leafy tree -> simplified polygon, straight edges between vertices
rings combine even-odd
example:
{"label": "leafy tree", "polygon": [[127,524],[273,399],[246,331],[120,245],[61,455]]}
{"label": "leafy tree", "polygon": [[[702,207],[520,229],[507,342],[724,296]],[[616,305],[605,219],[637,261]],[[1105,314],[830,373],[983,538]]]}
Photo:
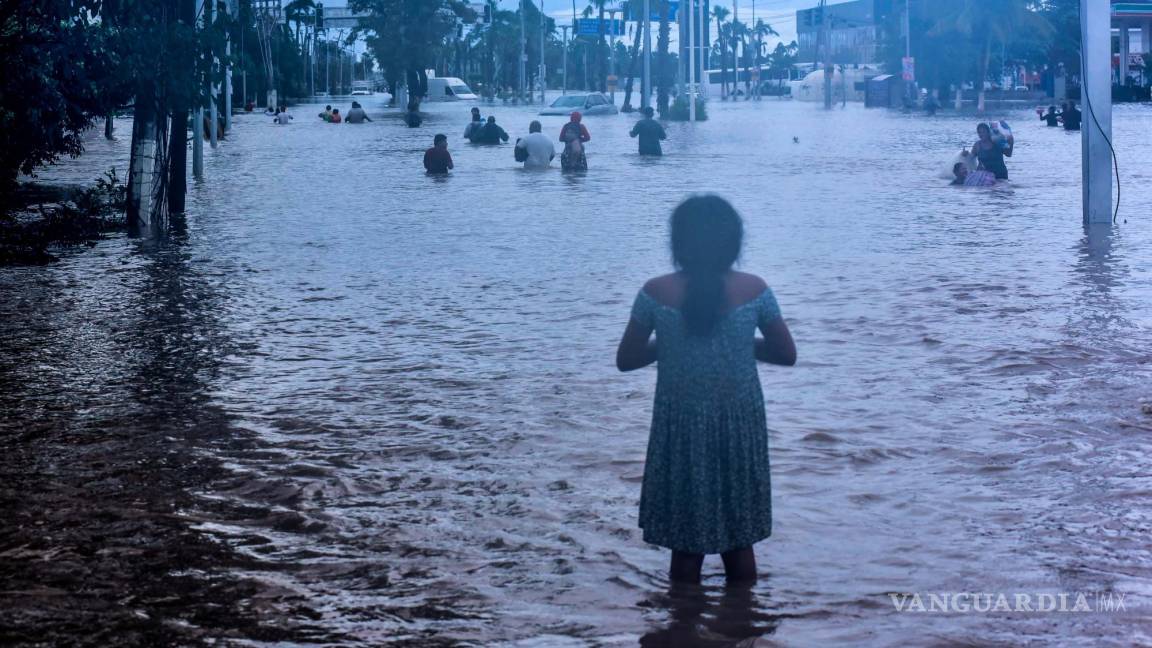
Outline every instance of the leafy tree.
{"label": "leafy tree", "polygon": [[416,109],[427,92],[426,70],[433,67],[436,60],[449,49],[449,38],[455,36],[457,19],[471,13],[461,0],[350,0],[348,7],[354,11],[368,12],[370,17],[362,19],[358,32],[365,35],[368,46],[394,89],[404,80],[410,97],[410,109]]}
{"label": "leafy tree", "polygon": [[121,70],[124,61],[114,30],[96,17],[101,13],[101,2],[80,0],[0,0],[0,58],[4,63],[4,71],[0,78],[0,192],[9,196],[19,173],[31,174],[39,166],[52,163],[62,155],[78,156],[82,149],[82,134],[95,118],[102,117],[128,99]]}

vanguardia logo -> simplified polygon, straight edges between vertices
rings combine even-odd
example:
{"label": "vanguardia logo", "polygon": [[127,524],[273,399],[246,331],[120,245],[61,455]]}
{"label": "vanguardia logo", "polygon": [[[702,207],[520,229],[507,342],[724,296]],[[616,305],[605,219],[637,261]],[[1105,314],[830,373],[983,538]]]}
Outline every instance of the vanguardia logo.
{"label": "vanguardia logo", "polygon": [[1087,613],[1098,612],[1116,613],[1128,611],[1126,594],[1114,592],[1004,593],[986,592],[939,592],[935,593],[888,593],[896,612],[927,613],[987,613],[991,612],[1044,613]]}

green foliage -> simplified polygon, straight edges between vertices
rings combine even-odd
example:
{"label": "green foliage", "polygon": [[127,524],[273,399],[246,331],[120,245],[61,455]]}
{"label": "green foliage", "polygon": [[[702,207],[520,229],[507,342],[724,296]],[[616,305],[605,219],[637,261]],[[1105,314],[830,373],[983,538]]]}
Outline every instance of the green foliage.
{"label": "green foliage", "polygon": [[[661,118],[673,121],[688,121],[690,118],[690,107],[686,95],[681,94],[677,96],[668,109],[668,110],[661,114]],[[708,119],[706,107],[706,102],[700,97],[696,97],[696,115],[697,121],[704,121]]]}
{"label": "green foliage", "polygon": [[48,263],[56,259],[47,251],[52,246],[64,246],[91,245],[110,232],[121,231],[125,228],[124,209],[126,201],[126,186],[120,182],[115,169],[111,169],[92,186],[75,192],[71,199],[48,205],[40,204],[35,212],[25,212],[23,219],[11,214],[0,215],[0,266]]}
{"label": "green foliage", "polygon": [[[463,2],[456,0],[350,0],[348,7],[355,11],[369,12],[372,16],[362,20],[360,32],[365,35],[368,46],[387,77],[394,83],[407,76],[420,73],[434,66],[437,57],[443,54],[449,46],[449,36],[455,36],[457,18],[470,11]],[[416,89],[416,95],[422,94]]]}
{"label": "green foliage", "polygon": [[32,3],[19,0],[0,0],[0,53],[5,68],[0,80],[0,191],[11,191],[19,172],[30,174],[39,166],[55,161],[61,155],[78,155],[82,149],[82,134],[95,117],[104,115],[125,99],[119,71],[124,62],[114,34],[96,18],[100,3],[62,0],[43,0]]}
{"label": "green foliage", "polygon": [[[941,89],[970,82],[981,88],[990,71],[1015,62],[1038,64],[1049,63],[1053,47],[1078,44],[1078,12],[1075,18],[1077,29],[1075,35],[1058,32],[1053,26],[1053,7],[1075,5],[1076,0],[1051,0],[1047,2],[1028,0],[956,0],[952,2],[913,3],[911,17],[911,48],[916,58],[917,81],[921,86]],[[903,39],[895,36],[901,33],[899,12],[893,12],[884,30],[890,35],[882,46],[883,61],[887,70],[900,70],[905,47]]]}

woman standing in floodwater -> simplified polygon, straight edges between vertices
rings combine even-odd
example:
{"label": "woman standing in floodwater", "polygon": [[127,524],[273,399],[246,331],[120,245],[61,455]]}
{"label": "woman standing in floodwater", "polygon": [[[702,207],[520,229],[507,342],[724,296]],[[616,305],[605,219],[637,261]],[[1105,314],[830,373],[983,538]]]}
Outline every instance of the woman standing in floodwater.
{"label": "woman standing in floodwater", "polygon": [[672,549],[670,579],[678,583],[699,583],[704,554],[721,553],[729,583],[749,583],[757,579],[753,544],[771,534],[771,508],[767,427],[756,361],[791,366],[796,362],[796,348],[771,290],[760,277],[732,270],[742,248],[743,228],[740,216],[728,202],[714,195],[690,197],[675,209],[671,219],[671,249],[676,272],[649,280],[636,297],[630,319],[617,351],[617,367],[626,372],[658,362],[658,375],[640,506],[640,523],[645,541]]}
{"label": "woman standing in floodwater", "polygon": [[560,133],[559,140],[565,144],[561,157],[561,166],[563,171],[587,171],[587,161],[583,143],[590,141],[590,135],[586,127],[581,123],[582,117],[581,113],[577,111],[570,114],[570,121],[563,126]]}

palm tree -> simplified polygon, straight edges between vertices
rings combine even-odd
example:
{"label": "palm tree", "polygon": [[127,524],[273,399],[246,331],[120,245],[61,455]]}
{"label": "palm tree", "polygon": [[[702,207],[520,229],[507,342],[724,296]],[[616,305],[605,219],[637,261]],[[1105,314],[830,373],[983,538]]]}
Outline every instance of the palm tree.
{"label": "palm tree", "polygon": [[778,36],[779,34],[768,24],[761,19],[757,19],[752,31],[756,41],[754,49],[754,65],[757,72],[757,86],[754,94],[758,100],[760,97],[760,70],[762,66],[762,62],[764,46],[763,41],[764,37],[769,36]]}
{"label": "palm tree", "polygon": [[725,48],[726,37],[725,26],[724,22],[730,14],[730,11],[725,7],[717,5],[712,8],[712,16],[716,22],[717,39],[716,44],[720,64],[721,78],[721,99],[726,101],[728,92],[728,85]]}

